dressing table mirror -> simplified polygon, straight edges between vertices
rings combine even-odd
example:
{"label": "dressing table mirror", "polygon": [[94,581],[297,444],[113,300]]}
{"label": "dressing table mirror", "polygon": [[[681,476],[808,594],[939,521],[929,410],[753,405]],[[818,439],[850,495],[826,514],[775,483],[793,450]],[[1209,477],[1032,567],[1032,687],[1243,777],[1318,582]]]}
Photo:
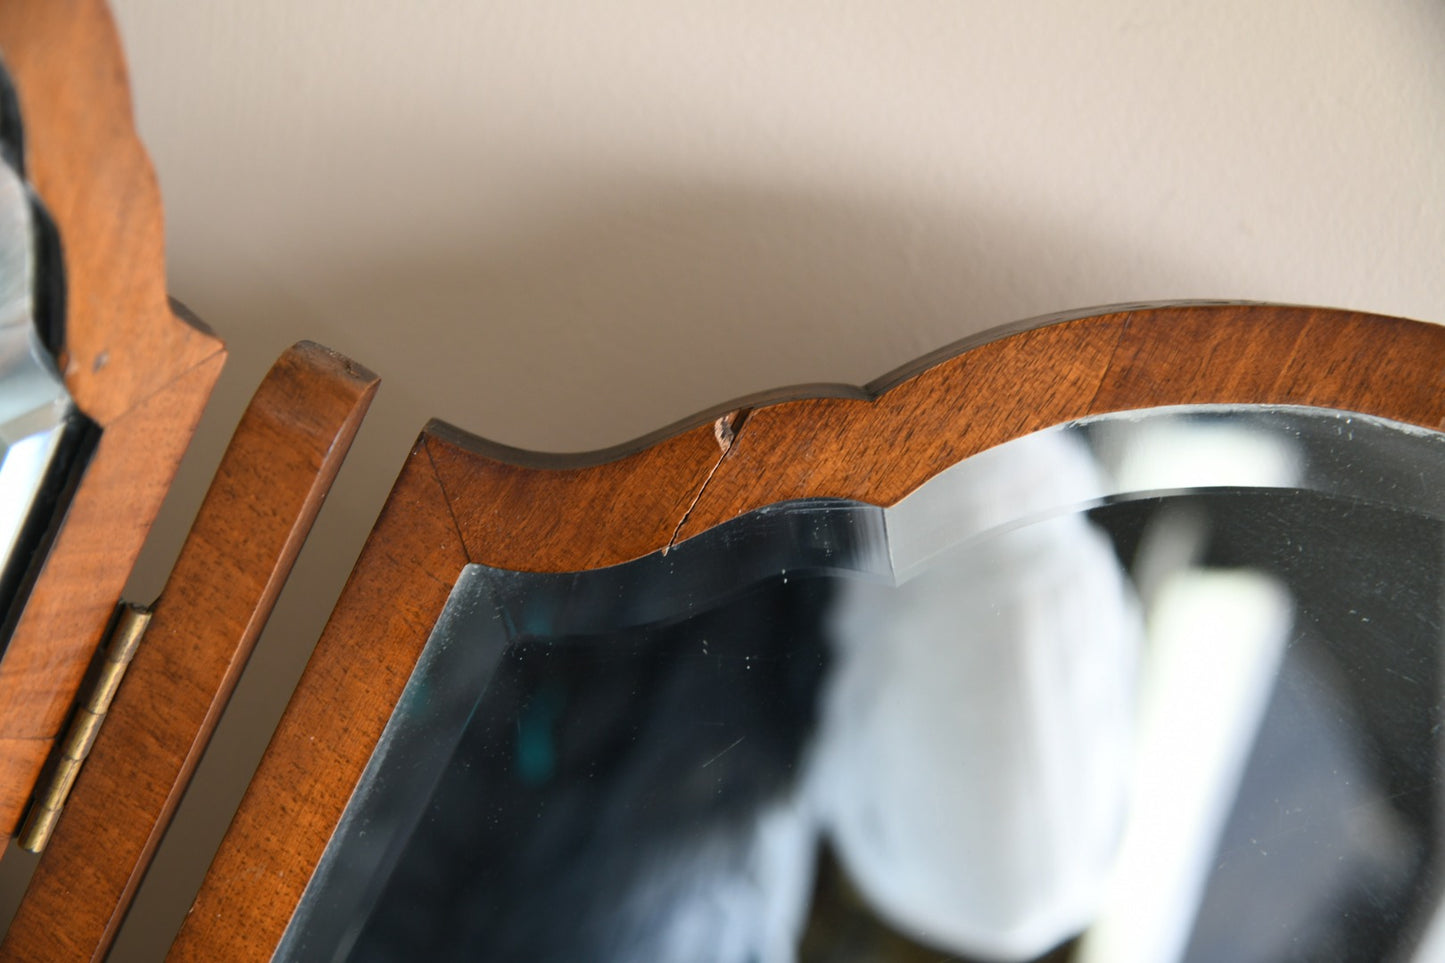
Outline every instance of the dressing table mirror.
{"label": "dressing table mirror", "polygon": [[[219,339],[166,296],[160,200],[150,164],[132,126],[123,59],[113,23],[103,2],[17,2],[0,4],[0,834],[32,852],[45,851],[25,914],[45,913],[44,881],[59,876],[72,906],[75,892],[109,903],[118,922],[179,799],[376,387],[376,377],[323,347],[303,342],[285,353],[262,382],[238,426],[160,599],[149,605],[122,600],[122,592],[227,355]],[[57,958],[54,953],[7,945],[0,954],[29,959]],[[124,845],[106,836],[113,831],[130,832]]]}
{"label": "dressing table mirror", "polygon": [[[1293,952],[1351,959],[1430,959],[1439,945],[1436,833],[1438,810],[1440,328],[1346,312],[1256,305],[1186,304],[1114,308],[1020,325],[943,351],[866,388],[802,389],[741,401],[618,449],[572,458],[511,450],[436,422],[418,440],[171,954],[178,959],[490,958],[495,959],[1286,959]],[[367,373],[312,346],[287,356],[259,392],[70,800],[0,955],[11,960],[103,957],[375,382]],[[218,341],[181,321],[177,368],[135,389],[171,419],[122,461],[115,443],[135,407],[105,408],[84,384],[117,367],[121,342],[81,348],[77,307],[61,344],[30,285],[38,332],[73,403],[98,428],[51,475],[79,479],[21,612],[31,619],[49,569],[84,559],[83,589],[108,580],[61,674],[79,683],[105,637],[124,577],[66,548],[83,518],[114,522],[117,504],[84,494],[110,463],[118,492],[157,500],[195,418],[221,359]],[[32,147],[12,168],[52,215],[66,256],[67,298],[114,312],[133,303],[176,324],[155,271],[102,297],[86,294],[85,245],[64,192],[111,182],[97,174],[45,176],[46,156],[129,157],[139,147],[43,150],[43,117],[89,117],[108,131],[108,83],[76,100],[76,82],[33,79],[58,63],[114,79],[118,63],[60,52],[107,29],[96,4],[35,4],[0,9],[0,40]],[[158,222],[129,211],[100,217],[114,243],[91,262],[126,266],[142,238],[158,253]],[[74,688],[46,699],[51,723],[22,731],[38,771],[76,701]],[[25,103],[42,90],[71,91],[55,110]]]}
{"label": "dressing table mirror", "polygon": [[624,448],[569,459],[510,450],[434,422],[413,449],[172,950],[171,958],[603,960],[1064,959],[1430,959],[1439,952],[1441,477],[1445,329],[1341,311],[1256,305],[1130,306],[1022,325],[936,355],[865,389],[815,389],[732,405]]}

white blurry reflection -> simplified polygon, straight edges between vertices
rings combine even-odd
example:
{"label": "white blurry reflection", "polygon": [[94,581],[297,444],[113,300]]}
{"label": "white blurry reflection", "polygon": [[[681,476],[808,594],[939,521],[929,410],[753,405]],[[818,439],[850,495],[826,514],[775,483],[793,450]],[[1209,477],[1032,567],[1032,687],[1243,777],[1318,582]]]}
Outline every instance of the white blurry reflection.
{"label": "white blurry reflection", "polygon": [[[1300,455],[1288,437],[1239,425],[1182,420],[1154,422],[1124,439],[1110,439],[1107,421],[1091,452],[1076,435],[1040,435],[1027,448],[997,449],[967,463],[968,485],[928,487],[890,511],[891,532],[907,531],[929,543],[893,537],[894,556],[911,551],[913,577],[898,587],[846,582],[833,621],[838,660],[828,691],[814,779],[825,827],[854,883],[892,923],[934,946],[987,959],[1030,960],[1087,928],[1078,956],[1089,963],[1180,960],[1215,848],[1232,803],[1289,635],[1292,608],[1287,588],[1267,574],[1244,570],[1212,571],[1195,567],[1208,534],[1206,520],[1189,511],[1160,512],[1136,563],[1149,604],[1147,647],[1135,593],[1107,537],[1080,513],[1056,514],[1060,506],[1083,506],[1113,491],[1170,491],[1195,485],[1284,488],[1299,484]],[[997,534],[939,550],[940,533],[992,529]]]}
{"label": "white blurry reflection", "polygon": [[37,262],[34,237],[36,233],[29,193],[18,173],[0,160],[0,570],[15,550],[47,471],[59,448],[71,402],[53,363],[40,340],[34,323]]}
{"label": "white blurry reflection", "polygon": [[[1238,569],[1210,571],[1199,564],[1209,537],[1209,520],[1198,510],[1178,506],[1161,511],[1151,521],[1133,567],[1135,579],[1148,610],[1148,640],[1138,694],[1138,729],[1127,823],[1111,878],[1099,889],[1105,903],[1076,954],[1083,963],[1171,963],[1182,958],[1213,855],[1265,710],[1292,626],[1293,607],[1287,587],[1264,572]],[[1225,421],[1163,421],[1121,438],[1118,422],[1100,424],[1094,451],[1109,464],[1120,490],[1145,492],[1215,487],[1286,489],[1300,485],[1302,454],[1286,435]]]}
{"label": "white blurry reflection", "polygon": [[[826,685],[811,789],[823,826],[855,886],[895,925],[935,946],[1001,959],[1030,959],[1081,929],[1096,915],[1127,808],[1141,620],[1132,589],[1107,538],[1082,514],[1071,512],[936,552],[902,585],[845,581],[831,623],[835,667]],[[1086,504],[1106,491],[1098,468],[1079,438],[1053,434],[1015,458],[982,460],[970,466],[969,486],[930,490],[926,518],[945,514],[955,530],[972,531],[1001,501],[1036,508]],[[917,513],[917,503],[904,501],[900,514]],[[951,496],[946,509],[939,505],[938,490]]]}
{"label": "white blurry reflection", "polygon": [[1167,578],[1151,605],[1148,648],[1140,695],[1139,732],[1126,828],[1103,908],[1080,948],[1079,959],[1088,963],[1167,963],[1181,958],[1217,843],[1229,812],[1281,660],[1291,624],[1292,606],[1287,591],[1277,580],[1256,572],[1236,571],[1185,571]]}

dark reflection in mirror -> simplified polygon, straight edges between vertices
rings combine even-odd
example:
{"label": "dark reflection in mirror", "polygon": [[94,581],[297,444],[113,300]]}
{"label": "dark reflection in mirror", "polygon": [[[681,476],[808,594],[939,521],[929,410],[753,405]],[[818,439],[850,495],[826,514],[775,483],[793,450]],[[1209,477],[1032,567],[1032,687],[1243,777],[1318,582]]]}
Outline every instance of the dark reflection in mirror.
{"label": "dark reflection in mirror", "polygon": [[758,511],[660,554],[596,572],[544,576],[467,567],[282,944],[282,959],[353,959],[804,961],[1061,958],[1100,961],[1428,960],[1445,948],[1439,915],[1440,626],[1445,507],[1433,487],[1445,437],[1357,416],[1325,411],[1239,408],[1139,411],[1051,429],[962,462],[889,510],[832,501],[789,503]]}

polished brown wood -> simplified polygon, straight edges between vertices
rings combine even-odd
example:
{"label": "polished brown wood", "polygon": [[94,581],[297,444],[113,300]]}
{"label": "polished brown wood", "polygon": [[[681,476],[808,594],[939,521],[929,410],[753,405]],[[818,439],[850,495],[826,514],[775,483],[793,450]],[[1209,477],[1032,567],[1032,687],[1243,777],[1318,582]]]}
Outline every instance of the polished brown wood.
{"label": "polished brown wood", "polygon": [[1060,422],[1109,411],[1198,403],[1293,404],[1349,409],[1439,430],[1445,422],[1445,328],[1349,312],[1261,305],[1188,304],[1111,310],[1023,327],[934,355],[865,389],[827,388],[826,396],[783,401],[777,396],[735,403],[643,444],[572,458],[516,452],[437,423],[428,427],[411,453],[173,947],[171,960],[269,959],[465,562],[529,571],[567,571],[617,564],[667,547],[754,508],[786,499],[827,496],[891,505],[939,472],[972,454]]}
{"label": "polished brown wood", "polygon": [[832,388],[828,395],[783,403],[737,402],[718,413],[745,412],[726,451],[719,445],[712,422],[705,422],[644,447],[617,450],[603,463],[582,455],[575,466],[505,449],[441,425],[428,447],[474,560],[517,570],[561,571],[615,564],[665,547],[763,504],[800,497],[843,497],[889,506],[943,468],[979,451],[1065,420],[1113,410],[1208,401],[1340,407],[1439,428],[1445,336],[1437,326],[1347,312],[1277,306],[1200,304],[1119,311],[1049,323],[971,347],[944,360],[889,375],[865,389]]}
{"label": "polished brown wood", "polygon": [[256,641],[376,389],[377,377],[327,349],[305,342],[286,352],[262,382],[232,439],[156,608],[150,625],[0,951],[4,960],[101,959],[105,955]]}
{"label": "polished brown wood", "polygon": [[88,661],[96,648],[224,361],[224,347],[211,333],[171,309],[165,293],[164,244],[161,205],[153,171],[133,127],[125,67],[113,21],[101,0],[7,0],[0,4],[0,49],[20,97],[28,176],[60,231],[68,290],[61,372],[75,402],[103,432],[0,663],[0,833],[13,834],[36,776],[58,733]]}

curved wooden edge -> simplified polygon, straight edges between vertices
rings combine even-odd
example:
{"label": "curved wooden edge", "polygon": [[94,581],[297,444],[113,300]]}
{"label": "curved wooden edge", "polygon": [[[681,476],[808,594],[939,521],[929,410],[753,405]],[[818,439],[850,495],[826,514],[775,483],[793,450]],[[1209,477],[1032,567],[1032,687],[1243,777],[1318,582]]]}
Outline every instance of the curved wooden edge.
{"label": "curved wooden edge", "polygon": [[[1296,405],[1356,411],[1437,430],[1445,423],[1445,328],[1436,325],[1335,310],[1263,305],[1189,305],[1105,314],[1013,334],[928,368],[867,404],[819,400],[755,411],[681,533],[683,539],[769,502],[794,498],[836,496],[890,506],[945,468],[979,452],[1062,422],[1109,412],[1170,405],[1217,404]],[[818,425],[828,425],[827,434],[814,440],[806,463],[785,453]]]}
{"label": "curved wooden edge", "polygon": [[1111,304],[1046,314],[999,325],[960,339],[936,349],[860,386],[834,382],[802,383],[756,393],[713,406],[620,444],[585,451],[549,452],[513,447],[469,432],[439,420],[433,420],[426,429],[494,461],[520,467],[543,469],[580,469],[616,461],[743,409],[751,409],[795,401],[831,398],[868,401],[933,366],[965,352],[1008,336],[1050,325],[1104,315],[1191,307],[1272,307],[1260,302],[1213,299]]}
{"label": "curved wooden edge", "polygon": [[357,430],[378,384],[376,376],[327,349],[303,342],[282,356],[259,387],[230,443],[140,645],[0,951],[4,960],[103,959]]}
{"label": "curved wooden edge", "polygon": [[0,832],[11,834],[85,669],[97,646],[224,363],[224,348],[213,335],[172,308],[166,297],[161,203],[153,171],[134,130],[125,67],[114,23],[102,0],[7,0],[0,4],[0,48],[20,99],[27,172],[61,237],[67,290],[62,374],[76,405],[103,430],[0,661]]}
{"label": "curved wooden edge", "polygon": [[1445,327],[1339,310],[1222,302],[1115,308],[968,341],[961,353],[938,355],[875,383],[881,391],[832,392],[826,397],[744,399],[722,409],[727,444],[720,443],[718,422],[695,424],[671,436],[599,464],[595,455],[513,459],[509,450],[440,423],[428,427],[428,446],[473,561],[522,571],[568,571],[618,564],[667,547],[754,508],[791,498],[838,497],[889,506],[945,468],[972,454],[1063,421],[1124,409],[1206,403],[1296,404],[1353,410],[1435,429],[1445,421]]}
{"label": "curved wooden edge", "polygon": [[169,958],[189,961],[270,959],[464,564],[476,562],[525,570],[580,569],[626,561],[770,501],[821,494],[891,504],[928,478],[970,454],[1056,423],[1106,411],[1174,404],[1230,402],[1321,405],[1355,410],[1438,429],[1444,418],[1445,328],[1340,311],[1232,304],[1191,304],[1110,311],[1011,333],[930,363],[872,399],[837,397],[779,402],[690,427],[647,448],[607,462],[546,469],[497,460],[497,447],[436,422],[423,433],[405,466],[225,838]]}

